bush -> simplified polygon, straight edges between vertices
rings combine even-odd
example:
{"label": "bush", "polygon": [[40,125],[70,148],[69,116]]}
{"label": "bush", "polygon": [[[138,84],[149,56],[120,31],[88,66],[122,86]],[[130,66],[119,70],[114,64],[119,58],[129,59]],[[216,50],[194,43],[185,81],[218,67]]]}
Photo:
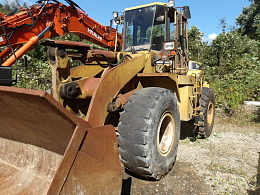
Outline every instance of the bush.
{"label": "bush", "polygon": [[258,53],[260,46],[259,42],[240,35],[235,31],[228,33],[222,33],[204,51],[203,57],[204,55],[203,61],[206,79],[210,83],[212,88],[215,90],[216,100],[216,105],[224,109],[226,113],[231,114],[236,111],[245,100],[249,100],[256,101],[260,100],[260,66]]}

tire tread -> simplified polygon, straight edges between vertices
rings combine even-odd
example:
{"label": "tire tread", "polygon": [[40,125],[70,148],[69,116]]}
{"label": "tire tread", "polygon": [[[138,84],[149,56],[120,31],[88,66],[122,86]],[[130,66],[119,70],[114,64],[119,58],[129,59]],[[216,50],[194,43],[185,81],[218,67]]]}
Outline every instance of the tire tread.
{"label": "tire tread", "polygon": [[[173,104],[177,106],[177,101],[175,97],[170,90],[159,88],[152,87],[150,88],[145,88],[136,92],[130,97],[128,101],[125,105],[125,110],[121,114],[118,129],[119,134],[118,138],[119,144],[119,152],[123,163],[127,169],[140,177],[148,179],[155,179],[157,180],[164,176],[166,173],[160,174],[156,173],[156,175],[153,170],[155,165],[151,164],[151,160],[150,156],[151,154],[148,142],[149,142],[149,136],[151,133],[149,127],[153,122],[152,115],[156,102],[165,97],[173,99]],[[136,110],[138,108],[138,113],[136,114],[135,119],[128,121]],[[180,113],[179,112],[178,108],[179,107],[175,106],[176,112]],[[177,117],[178,123],[180,123],[179,114]],[[173,164],[168,169],[168,171],[172,168]],[[132,124],[134,127],[130,128]]]}

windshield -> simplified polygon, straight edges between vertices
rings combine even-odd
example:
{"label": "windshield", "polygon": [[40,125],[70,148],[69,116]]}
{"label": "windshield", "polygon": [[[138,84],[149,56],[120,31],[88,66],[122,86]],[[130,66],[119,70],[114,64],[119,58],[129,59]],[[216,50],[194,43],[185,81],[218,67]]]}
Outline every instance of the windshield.
{"label": "windshield", "polygon": [[151,31],[153,24],[156,8],[155,4],[154,6],[151,6],[137,9],[128,11],[125,12],[125,37],[124,50],[126,51],[137,50],[135,51],[142,50],[150,50],[151,44],[152,31]]}
{"label": "windshield", "polygon": [[125,27],[124,51],[135,51],[150,50],[161,51],[162,47],[162,43],[165,41],[169,41],[174,39],[174,10],[169,11],[169,8],[159,5],[151,5],[151,6],[130,10],[125,12]]}

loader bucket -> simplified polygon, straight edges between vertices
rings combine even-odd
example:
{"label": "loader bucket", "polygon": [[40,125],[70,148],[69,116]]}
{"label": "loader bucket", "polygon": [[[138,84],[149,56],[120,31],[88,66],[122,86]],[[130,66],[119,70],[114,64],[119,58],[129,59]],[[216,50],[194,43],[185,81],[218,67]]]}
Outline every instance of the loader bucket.
{"label": "loader bucket", "polygon": [[69,112],[64,108],[46,92],[10,87],[6,87],[0,86],[0,194],[10,195],[15,194],[27,195],[31,194],[35,195],[48,194],[67,194],[71,195],[86,194],[120,194],[122,178],[121,173],[121,167],[117,149],[117,140],[114,128],[110,125],[92,128],[86,121],[78,118]]}

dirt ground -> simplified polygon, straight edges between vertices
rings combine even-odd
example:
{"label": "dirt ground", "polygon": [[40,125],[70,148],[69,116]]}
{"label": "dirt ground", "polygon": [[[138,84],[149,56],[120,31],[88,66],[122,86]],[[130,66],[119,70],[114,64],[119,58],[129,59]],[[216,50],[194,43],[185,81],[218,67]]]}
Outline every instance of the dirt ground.
{"label": "dirt ground", "polygon": [[221,194],[226,195],[240,195],[244,194],[255,195],[260,195],[260,125],[255,125],[245,126],[227,122],[223,123],[217,118],[211,137],[205,140],[200,139],[193,143],[188,139],[181,140],[179,146],[177,160],[171,172],[166,175],[161,181],[154,182],[141,180],[126,174],[124,178],[122,195],[168,195],[172,194],[185,195],[217,195]]}

